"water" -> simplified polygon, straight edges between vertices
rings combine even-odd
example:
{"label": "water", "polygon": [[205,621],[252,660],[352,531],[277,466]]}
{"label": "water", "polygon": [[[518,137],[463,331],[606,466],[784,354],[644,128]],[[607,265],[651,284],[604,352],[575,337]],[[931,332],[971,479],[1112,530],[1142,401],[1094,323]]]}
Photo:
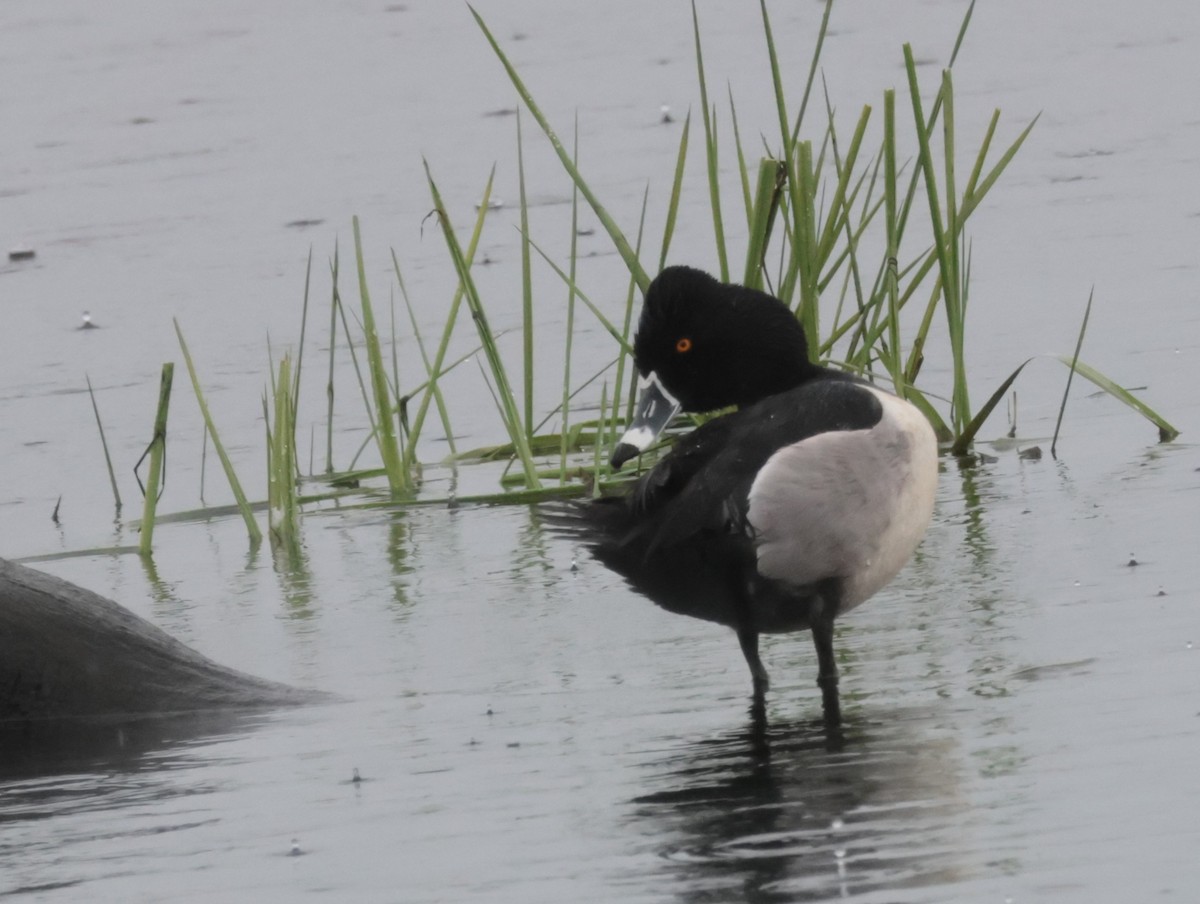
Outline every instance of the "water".
{"label": "water", "polygon": [[[163,525],[150,575],[135,557],[86,556],[38,565],[116,599],[217,660],[267,677],[338,692],[344,702],[250,717],[89,728],[77,735],[5,739],[0,782],[0,894],[35,901],[512,900],[949,902],[1187,900],[1197,883],[1197,688],[1196,431],[1199,110],[1194,85],[1200,14],[1181,1],[1134,19],[1121,6],[1074,3],[981,6],[955,74],[962,141],[1000,105],[1009,140],[1040,110],[1043,119],[973,226],[971,357],[976,404],[1029,353],[1070,350],[1090,285],[1098,290],[1084,358],[1142,393],[1184,431],[1182,442],[1162,447],[1138,417],[1076,383],[1058,460],[1022,461],[1017,448],[1048,444],[1065,370],[1036,362],[1018,384],[1020,443],[982,447],[997,460],[967,470],[946,461],[934,523],[917,559],[885,592],[839,624],[847,736],[835,743],[819,728],[814,658],[807,637],[768,638],[763,655],[773,680],[765,726],[750,718],[745,663],[727,631],[660,612],[518,508],[419,508],[397,513],[326,510],[305,516],[300,560],[249,552],[237,518]],[[82,375],[93,378],[128,509],[137,492],[128,468],[148,438],[161,361],[178,357],[170,317],[181,318],[224,435],[252,496],[262,495],[260,393],[266,382],[266,343],[295,343],[308,248],[324,312],[333,242],[347,252],[350,214],[361,216],[376,301],[386,299],[390,246],[395,246],[427,334],[439,329],[452,286],[440,239],[419,223],[429,207],[418,157],[424,152],[462,227],[495,159],[503,207],[484,238],[495,265],[479,271],[494,322],[516,324],[519,279],[513,118],[485,115],[515,103],[466,11],[452,4],[182,5],[124,2],[116,6],[5,4],[0,39],[9,90],[0,101],[0,240],[37,249],[35,262],[0,265],[0,443],[10,480],[0,483],[0,538],[6,557],[136,542],[113,513]],[[662,210],[679,134],[658,113],[696,103],[687,10],[663,5],[477,4],[563,132],[579,108],[583,168],[621,223],[635,223],[647,179]],[[846,116],[902,80],[898,43],[913,40],[918,58],[943,62],[963,12],[960,3],[839,4],[825,62],[832,97]],[[711,87],[732,79],[742,128],[774,129],[757,17],[736,3],[701,8]],[[179,373],[164,510],[198,505],[200,419]],[[528,141],[535,232],[561,255],[569,189],[541,142]],[[497,441],[501,429],[474,372],[447,389],[461,446]],[[771,9],[793,85],[807,59],[818,5]],[[711,242],[698,180],[674,244],[679,261],[710,262]],[[364,437],[352,374],[340,369],[336,461],[344,464]],[[615,310],[625,295],[620,262],[604,252],[584,261],[587,284]],[[496,486],[493,469],[429,470],[430,495]],[[545,369],[563,318],[553,277],[542,274]],[[309,367],[307,424],[322,424],[324,364]],[[575,343],[598,367],[609,347],[595,330]],[[209,461],[206,502],[228,496]],[[75,331],[84,308],[103,329]]]}

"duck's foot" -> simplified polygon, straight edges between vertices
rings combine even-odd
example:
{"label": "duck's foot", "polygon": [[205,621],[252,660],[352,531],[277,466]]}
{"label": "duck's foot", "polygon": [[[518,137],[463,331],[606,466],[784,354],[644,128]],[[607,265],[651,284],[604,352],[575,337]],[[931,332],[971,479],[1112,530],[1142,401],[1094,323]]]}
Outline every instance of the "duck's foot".
{"label": "duck's foot", "polygon": [[819,669],[817,682],[822,692],[824,719],[827,726],[834,727],[841,725],[841,713],[838,689],[839,676],[833,646],[833,621],[836,614],[836,595],[830,594],[831,599],[823,600],[812,622],[811,629],[818,658]]}
{"label": "duck's foot", "polygon": [[769,676],[759,657],[758,648],[758,633],[750,629],[739,629],[738,634],[739,643],[752,675],[753,693],[753,701],[755,705],[762,705],[765,700],[765,695],[769,688]]}
{"label": "duck's foot", "polygon": [[836,670],[831,674],[819,674],[817,682],[822,692],[823,713],[825,724],[830,727],[840,726],[842,721],[838,688],[839,678]]}

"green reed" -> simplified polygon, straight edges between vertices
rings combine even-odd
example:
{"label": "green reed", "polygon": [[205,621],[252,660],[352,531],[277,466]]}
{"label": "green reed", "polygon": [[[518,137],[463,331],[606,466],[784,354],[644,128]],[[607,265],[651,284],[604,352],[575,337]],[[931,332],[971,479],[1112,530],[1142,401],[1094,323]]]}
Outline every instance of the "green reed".
{"label": "green reed", "polygon": [[[995,111],[973,155],[964,185],[956,168],[961,149],[955,121],[953,69],[975,6],[969,5],[931,103],[924,103],[911,45],[902,46],[916,150],[905,190],[900,179],[912,151],[901,148],[895,91],[884,91],[882,136],[877,147],[869,144],[873,107],[864,106],[843,149],[826,94],[827,125],[813,136],[801,136],[833,4],[826,3],[799,109],[794,115],[787,102],[776,42],[765,2],[759,1],[778,126],[778,142],[760,162],[753,190],[731,91],[729,105],[747,226],[742,283],[771,290],[794,309],[805,327],[814,359],[841,357],[839,364],[871,378],[878,373],[918,406],[956,453],[963,453],[1023,365],[976,411],[969,397],[966,333],[971,261],[967,222],[1011,162],[1037,122],[1036,117],[997,154],[992,153],[1001,113]],[[471,11],[522,101],[550,141],[575,188],[591,206],[642,291],[649,279],[636,250],[596,196],[481,16]],[[729,279],[729,249],[735,234],[727,230],[721,202],[718,108],[710,102],[698,13],[693,2],[692,27],[704,137],[704,160],[719,276]],[[940,310],[951,353],[949,413],[941,411],[918,379],[931,331],[937,327]],[[683,127],[658,268],[666,263],[688,148],[689,117]],[[570,277],[551,261],[551,265],[622,345],[621,362],[629,339],[596,310]],[[1094,374],[1096,384],[1130,405],[1131,395],[1081,362],[1074,362],[1073,372]],[[837,280],[842,285],[832,323],[824,325],[821,308]],[[1174,428],[1140,402],[1136,409],[1152,420],[1165,438],[1174,435]],[[905,307],[921,296],[915,331],[901,328]],[[904,241],[911,230],[933,239],[913,255]],[[882,232],[882,253],[868,251],[875,233]],[[774,279],[767,269],[774,258]]]}
{"label": "green reed", "polygon": [[[471,269],[490,205],[495,169],[489,174],[468,241],[463,246],[427,163],[424,169],[435,213],[457,282],[436,347],[428,354],[395,251],[392,267],[419,353],[425,381],[403,393],[393,305],[390,350],[380,333],[366,277],[359,221],[352,220],[359,300],[357,312],[341,303],[338,249],[332,256],[324,488],[301,497],[295,447],[311,268],[306,271],[301,337],[293,368],[287,355],[272,372],[271,406],[264,400],[269,467],[268,506],[273,540],[294,535],[299,505],[360,491],[362,481],[386,479],[388,500],[348,502],[354,506],[437,503],[419,494],[418,447],[430,406],[436,404],[452,462],[507,461],[518,470],[500,475],[501,493],[459,498],[457,502],[520,502],[611,486],[606,453],[632,412],[636,374],[630,365],[633,312],[651,277],[668,262],[683,194],[689,154],[703,154],[703,194],[709,207],[718,276],[776,293],[805,324],[812,356],[872,379],[884,380],[925,413],[953,454],[964,454],[1025,367],[1025,360],[974,409],[968,389],[967,323],[970,298],[971,244],[967,226],[1033,130],[1036,118],[1001,145],[1001,112],[994,111],[980,137],[969,143],[958,133],[953,69],[975,6],[967,7],[948,64],[933,85],[922,85],[911,46],[901,46],[905,86],[882,91],[881,115],[868,103],[841,132],[826,89],[823,126],[812,124],[814,88],[834,3],[826,1],[804,84],[794,92],[782,75],[778,42],[764,0],[759,1],[774,120],[760,152],[747,149],[731,86],[726,100],[730,129],[721,129],[722,108],[710,97],[699,14],[692,4],[692,31],[703,136],[701,152],[691,145],[692,113],[681,124],[661,236],[648,268],[642,263],[649,194],[645,193],[633,243],[585,180],[577,132],[569,153],[480,14],[470,11],[529,114],[549,141],[572,185],[569,257],[565,267],[531,235],[522,117],[516,121],[520,210],[522,394],[518,397]],[[534,370],[535,326],[532,251],[563,281],[566,309],[561,400],[539,420],[535,408],[535,379],[549,378]],[[507,435],[505,443],[463,451],[457,450],[440,378],[471,357],[478,361]],[[576,239],[580,198],[591,207],[630,274],[623,312],[606,312],[578,282]],[[370,433],[347,466],[335,469],[333,440],[335,361],[341,333],[356,376]],[[1176,429],[1149,406],[1078,358],[1087,314],[1073,355],[1058,356],[1073,376],[1087,379],[1155,424],[1163,441],[1176,437]],[[593,316],[615,344],[610,362],[590,375],[573,377],[572,349],[580,317]],[[181,330],[175,325],[205,424],[255,544],[261,535],[247,501],[215,429]],[[944,401],[921,379],[927,350],[943,334],[949,349],[950,392]],[[449,350],[465,302],[479,346],[449,362]],[[739,216],[722,207],[721,159],[735,156]],[[578,417],[580,395],[599,392],[600,406],[595,418]],[[374,443],[381,467],[357,468],[358,458]],[[143,518],[143,546],[148,550],[155,517],[152,506]],[[213,507],[169,518],[209,517],[230,509]]]}
{"label": "green reed", "polygon": [[251,545],[256,547],[261,541],[262,535],[252,510],[234,470],[232,463],[221,441],[201,387],[198,375],[177,318],[174,323],[177,336],[193,388],[205,425],[236,501],[237,509],[242,516],[246,526]]}

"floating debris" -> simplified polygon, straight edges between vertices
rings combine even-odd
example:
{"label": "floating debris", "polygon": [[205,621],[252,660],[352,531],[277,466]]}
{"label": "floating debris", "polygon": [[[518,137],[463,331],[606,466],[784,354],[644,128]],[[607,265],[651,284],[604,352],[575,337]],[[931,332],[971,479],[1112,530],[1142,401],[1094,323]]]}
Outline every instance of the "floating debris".
{"label": "floating debris", "polygon": [[325,220],[322,218],[301,218],[285,223],[285,228],[291,228],[300,229],[313,227],[322,224]]}
{"label": "floating debris", "polygon": [[660,108],[660,122],[663,124],[668,124],[674,122],[669,105],[663,104]]}
{"label": "floating debris", "polygon": [[292,838],[288,856],[300,856],[305,853],[302,849],[297,838]]}
{"label": "floating debris", "polygon": [[8,250],[8,256],[9,260],[14,262],[31,260],[36,257],[36,252],[31,246],[20,244]]}
{"label": "floating debris", "polygon": [[1042,457],[1042,451],[1039,446],[1032,446],[1018,452],[1018,458],[1025,460],[1040,460]]}
{"label": "floating debris", "polygon": [[98,329],[98,325],[92,321],[89,311],[86,310],[82,312],[81,322],[78,329],[83,330]]}
{"label": "floating debris", "polygon": [[[496,210],[504,207],[504,202],[500,199],[492,198],[488,200],[487,207],[490,210]],[[477,210],[481,209],[483,205],[481,201],[475,204],[475,209]]]}

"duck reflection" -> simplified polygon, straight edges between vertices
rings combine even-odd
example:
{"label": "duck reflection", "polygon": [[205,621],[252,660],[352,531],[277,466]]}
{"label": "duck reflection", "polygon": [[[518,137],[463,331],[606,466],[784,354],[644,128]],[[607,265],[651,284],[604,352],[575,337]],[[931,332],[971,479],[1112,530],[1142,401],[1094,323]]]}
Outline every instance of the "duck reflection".
{"label": "duck reflection", "polygon": [[[94,774],[98,777],[120,773],[167,772],[176,757],[181,764],[190,764],[189,748],[217,738],[230,739],[248,735],[270,721],[271,713],[261,710],[212,710],[192,713],[124,719],[116,718],[85,720],[48,720],[0,723],[0,782],[53,776]],[[93,793],[88,783],[80,781],[79,786],[88,794]],[[14,792],[0,787],[0,797]],[[4,822],[4,808],[0,806],[0,822]]]}
{"label": "duck reflection", "polygon": [[767,723],[761,712],[753,709],[746,728],[693,745],[648,767],[654,774],[647,784],[661,789],[634,799],[634,823],[654,841],[654,849],[666,863],[664,869],[678,885],[678,900],[692,902],[738,901],[759,902],[828,900],[878,890],[917,887],[960,881],[966,872],[961,823],[967,808],[958,788],[960,763],[954,744],[913,728],[928,721],[922,714],[889,712],[877,722],[858,722],[837,733],[813,723]]}

